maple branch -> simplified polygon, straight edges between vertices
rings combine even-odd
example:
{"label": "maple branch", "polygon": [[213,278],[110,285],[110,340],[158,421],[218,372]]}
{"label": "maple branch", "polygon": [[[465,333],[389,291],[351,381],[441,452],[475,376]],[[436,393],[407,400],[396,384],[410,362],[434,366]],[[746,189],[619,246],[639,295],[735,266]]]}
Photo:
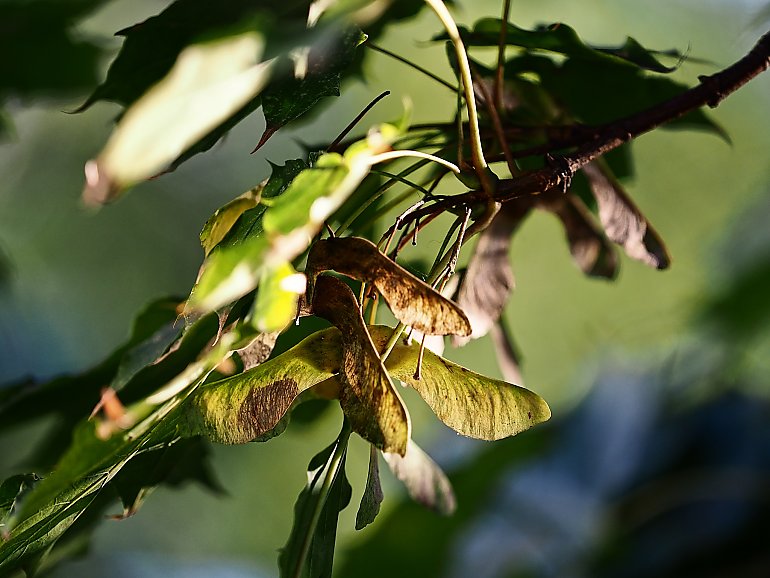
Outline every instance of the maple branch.
{"label": "maple branch", "polygon": [[749,53],[729,67],[713,75],[699,77],[700,84],[668,100],[637,113],[596,128],[596,139],[581,145],[574,153],[555,159],[546,167],[500,183],[496,197],[499,202],[506,202],[522,196],[543,193],[555,188],[564,188],[578,169],[606,153],[639,136],[705,105],[714,108],[729,95],[770,67],[770,31],[762,36]]}
{"label": "maple branch", "polygon": [[[606,124],[577,131],[572,136],[576,142],[560,143],[564,146],[578,146],[573,153],[557,157],[547,156],[548,162],[546,167],[500,182],[494,198],[498,202],[509,202],[518,198],[559,190],[566,191],[574,175],[579,169],[597,158],[637,137],[703,106],[716,107],[728,96],[770,67],[770,31],[762,36],[750,52],[727,68],[713,75],[699,77],[700,84],[670,99],[639,112]],[[488,199],[483,191],[475,190],[466,193],[444,198],[411,214],[409,220],[419,219],[426,215],[465,206],[478,205]]]}

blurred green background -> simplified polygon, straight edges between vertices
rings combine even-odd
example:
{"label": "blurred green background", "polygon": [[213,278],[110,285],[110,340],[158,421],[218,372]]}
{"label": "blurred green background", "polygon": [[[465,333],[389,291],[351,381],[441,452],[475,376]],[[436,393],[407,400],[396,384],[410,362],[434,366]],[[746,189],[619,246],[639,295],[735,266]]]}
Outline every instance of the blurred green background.
{"label": "blurred green background", "polygon": [[[254,156],[248,155],[264,128],[259,112],[236,128],[222,144],[170,174],[136,188],[122,200],[93,213],[79,203],[84,162],[96,154],[105,141],[118,108],[103,103],[80,115],[62,114],[84,100],[85,92],[66,100],[9,103],[16,134],[0,143],[0,254],[11,270],[0,291],[0,384],[30,375],[40,377],[81,370],[101,359],[126,337],[132,316],[150,299],[167,294],[186,295],[202,258],[197,234],[211,211],[269,175],[268,159],[279,163],[302,155],[301,143],[329,142],[372,97],[386,89],[393,93],[366,118],[370,123],[399,116],[404,96],[412,100],[415,122],[450,119],[455,102],[451,93],[379,53],[368,54],[365,80],[348,82],[341,97],[329,100],[324,113],[309,124],[282,131]],[[573,265],[559,225],[550,214],[536,213],[515,238],[513,259],[518,287],[505,315],[524,356],[524,383],[548,399],[557,421],[568,416],[596,384],[610,382],[621,393],[605,409],[610,414],[652,407],[634,397],[634,388],[651,388],[652,374],[666,391],[675,383],[683,399],[703,397],[703,375],[730,369],[753,393],[765,396],[768,342],[763,325],[747,340],[725,334],[724,325],[701,322],[704,314],[744,267],[759,269],[767,255],[770,179],[770,77],[765,74],[728,99],[712,114],[731,135],[732,145],[703,133],[659,131],[633,143],[637,175],[627,188],[669,246],[674,261],[670,270],[661,273],[625,259],[616,283],[586,279]],[[214,448],[214,466],[229,495],[217,498],[196,487],[157,490],[137,516],[121,522],[105,521],[97,532],[89,558],[63,565],[54,576],[232,576],[275,575],[275,558],[290,529],[292,505],[303,484],[308,458],[336,435],[338,413],[329,411],[320,422],[291,430],[269,444]],[[674,77],[690,84],[741,57],[763,32],[762,2],[705,0],[640,2],[629,0],[546,1],[513,2],[512,20],[521,26],[560,21],[573,25],[585,40],[601,45],[621,44],[627,34],[650,47],[680,49],[714,64],[685,63]],[[459,439],[442,426],[416,396],[407,396],[415,427],[415,439],[451,471],[491,446]],[[432,14],[427,13],[391,31],[379,42],[449,79],[443,48],[425,42],[439,28]],[[78,30],[114,52],[120,45],[110,34],[160,11],[167,3],[148,0],[110,4],[81,24]],[[386,499],[380,521],[357,535],[352,529],[355,507],[349,507],[340,524],[339,568],[343,568],[349,548],[358,548],[345,575],[356,576],[355,563],[379,529],[403,497],[403,490],[385,473]],[[499,376],[489,340],[483,339],[446,355],[480,372]],[[34,433],[31,428],[0,439],[0,475],[12,473]],[[500,11],[498,1],[458,1],[456,19],[465,24]],[[348,470],[354,489],[354,505],[362,490],[367,452],[363,442],[352,444]],[[468,525],[457,530],[468,535],[465,545],[483,542],[485,534]],[[533,444],[524,436],[506,443],[512,455]],[[680,359],[678,379],[659,377]],[[745,358],[739,366],[724,361],[738,350]],[[760,303],[768,284],[751,285]],[[422,251],[436,250],[435,242],[424,236]],[[470,515],[460,493],[460,520]],[[465,576],[458,561],[453,575]],[[493,492],[483,483],[475,491]]]}

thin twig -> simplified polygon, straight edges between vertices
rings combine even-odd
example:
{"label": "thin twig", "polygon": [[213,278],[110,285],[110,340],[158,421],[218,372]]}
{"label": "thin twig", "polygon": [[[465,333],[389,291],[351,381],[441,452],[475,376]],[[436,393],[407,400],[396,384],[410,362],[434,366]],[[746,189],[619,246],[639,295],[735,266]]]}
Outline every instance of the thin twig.
{"label": "thin twig", "polygon": [[340,133],[334,141],[327,147],[326,151],[329,152],[333,151],[347,135],[360,121],[378,102],[390,94],[390,90],[386,90],[373,99]]}
{"label": "thin twig", "polygon": [[458,88],[450,83],[441,78],[430,71],[415,63],[397,54],[376,45],[371,42],[367,42],[363,45],[377,52],[379,52],[397,60],[424,74],[437,82],[455,92],[457,92]]}

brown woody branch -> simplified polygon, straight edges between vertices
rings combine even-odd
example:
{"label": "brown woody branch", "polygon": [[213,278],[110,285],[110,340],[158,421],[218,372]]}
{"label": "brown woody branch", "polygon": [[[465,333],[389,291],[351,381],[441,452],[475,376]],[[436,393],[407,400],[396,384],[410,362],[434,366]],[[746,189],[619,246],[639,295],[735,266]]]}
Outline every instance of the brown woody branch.
{"label": "brown woody branch", "polygon": [[[703,106],[716,107],[724,99],[770,67],[770,32],[767,32],[757,43],[748,54],[727,68],[713,75],[700,77],[700,84],[668,100],[637,113],[588,130],[582,135],[588,139],[570,144],[579,147],[573,153],[555,158],[550,157],[546,167],[500,182],[495,197],[496,201],[503,203],[522,197],[541,194],[557,190],[566,191],[574,174],[583,166],[612,150],[637,137]],[[487,200],[486,194],[478,189],[467,193],[442,199],[410,215],[409,220],[418,219],[426,215],[463,206],[474,206]]]}

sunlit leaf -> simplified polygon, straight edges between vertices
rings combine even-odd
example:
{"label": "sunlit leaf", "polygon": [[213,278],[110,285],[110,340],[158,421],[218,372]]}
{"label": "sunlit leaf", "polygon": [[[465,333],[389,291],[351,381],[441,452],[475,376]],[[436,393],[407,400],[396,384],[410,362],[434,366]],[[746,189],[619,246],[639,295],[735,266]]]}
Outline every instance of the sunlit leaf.
{"label": "sunlit leaf", "polygon": [[346,237],[321,240],[314,244],[308,257],[307,271],[309,278],[309,286],[312,287],[313,278],[319,271],[332,270],[373,285],[381,294],[398,320],[428,335],[470,335],[471,329],[467,317],[457,305],[441,295],[434,289],[401,267],[379,251],[376,245],[365,239],[356,237]]}
{"label": "sunlit leaf", "polygon": [[456,502],[453,490],[450,482],[443,471],[417,444],[410,440],[406,453],[403,457],[396,454],[383,453],[384,457],[393,474],[404,484],[411,498],[417,502],[443,515],[451,515],[456,510]]}
{"label": "sunlit leaf", "polygon": [[266,83],[270,72],[270,62],[260,62],[264,39],[255,31],[227,38],[188,47],[182,51],[173,67],[165,77],[140,98],[127,110],[101,154],[86,166],[86,186],[83,197],[89,203],[102,203],[113,199],[120,191],[161,171],[184,151],[252,99]]}
{"label": "sunlit leaf", "polygon": [[264,267],[254,307],[252,322],[260,332],[267,333],[283,330],[297,316],[298,302],[300,295],[304,294],[306,285],[305,276],[295,270],[289,262],[285,262],[272,266]]}
{"label": "sunlit leaf", "polygon": [[255,207],[259,203],[261,190],[261,187],[255,187],[216,210],[212,216],[206,222],[200,234],[200,240],[206,256],[224,239],[244,212]]}
{"label": "sunlit leaf", "polygon": [[609,239],[622,246],[629,256],[657,269],[664,269],[669,266],[670,260],[664,244],[662,240],[620,185],[606,168],[596,163],[590,163],[581,169],[587,177],[598,205],[599,218]]}
{"label": "sunlit leaf", "polygon": [[203,311],[211,311],[223,306],[244,295],[256,287],[262,271],[265,257],[270,249],[270,244],[266,236],[254,236],[235,246],[213,251],[203,266],[200,276],[189,297],[186,312],[198,310]]}
{"label": "sunlit leaf", "polygon": [[617,273],[617,256],[613,247],[594,221],[593,216],[580,198],[574,195],[568,194],[540,201],[539,206],[556,215],[564,227],[572,256],[574,261],[586,275],[614,279]]}
{"label": "sunlit leaf", "polygon": [[[356,518],[355,529],[360,530],[373,522],[380,511],[380,507],[384,497],[380,481],[378,452],[374,446],[370,445],[370,451],[367,481],[357,514]],[[396,458],[400,458],[400,454],[392,454]]]}
{"label": "sunlit leaf", "polygon": [[453,338],[455,345],[465,345],[469,340],[485,336],[500,317],[515,285],[514,275],[510,261],[510,255],[512,236],[529,213],[529,204],[515,202],[504,205],[485,230],[480,235],[457,294],[457,302],[467,316],[472,328],[471,336]]}
{"label": "sunlit leaf", "polygon": [[352,490],[345,473],[345,464],[349,431],[344,425],[343,430],[335,442],[314,457],[308,467],[308,484],[301,492],[295,505],[293,527],[286,545],[281,549],[279,557],[280,578],[331,578],[335,544],[337,523],[339,514],[350,502]]}
{"label": "sunlit leaf", "polygon": [[[217,309],[253,290],[258,284],[265,264],[272,266],[295,259],[307,248],[312,238],[317,235],[327,218],[342,205],[361,183],[370,171],[373,157],[387,149],[400,132],[390,125],[383,125],[377,130],[371,131],[366,139],[350,147],[343,156],[335,153],[322,154],[312,166],[303,170],[281,191],[283,185],[278,186],[278,194],[264,212],[250,213],[258,208],[246,212],[242,217],[253,217],[248,226],[255,234],[258,230],[262,235],[250,234],[239,243],[230,243],[227,236],[219,250],[212,252],[188,301],[188,311],[197,310],[207,311]],[[243,233],[238,220],[235,227],[239,236]],[[273,194],[269,181],[266,187]]]}
{"label": "sunlit leaf", "polygon": [[393,384],[366,327],[355,297],[351,290],[341,280],[323,274],[317,281],[312,313],[328,320],[341,331],[342,363],[339,379],[343,385],[340,394],[340,404],[354,431],[380,449],[401,454],[405,452],[411,432],[410,418],[401,398]]}
{"label": "sunlit leaf", "polygon": [[341,155],[331,153],[323,155],[313,167],[302,171],[294,178],[289,186],[270,208],[264,218],[265,230],[272,233],[287,235],[309,223],[322,223],[330,211],[328,205],[330,196],[341,184],[350,171]]}

